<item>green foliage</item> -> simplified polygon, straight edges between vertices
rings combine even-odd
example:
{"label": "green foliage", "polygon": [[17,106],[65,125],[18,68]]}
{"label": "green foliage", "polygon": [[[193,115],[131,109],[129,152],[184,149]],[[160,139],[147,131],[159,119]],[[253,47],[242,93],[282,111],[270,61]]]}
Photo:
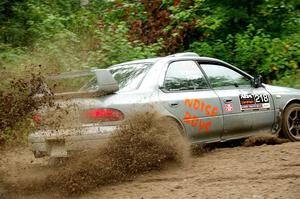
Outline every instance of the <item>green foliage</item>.
{"label": "green foliage", "polygon": [[36,17],[36,20],[29,21],[31,25],[27,31],[36,40],[32,44],[22,47],[11,47],[18,44],[15,42],[8,44],[4,43],[0,45],[0,67],[4,68],[8,68],[12,70],[23,65],[29,65],[33,64],[42,66],[45,73],[49,73],[85,69],[89,67],[106,67],[113,64],[138,58],[154,57],[159,49],[159,44],[155,44],[147,46],[138,41],[130,42],[127,37],[128,28],[124,22],[120,22],[110,26],[103,22],[101,22],[95,13],[88,9],[83,8],[74,13],[66,17],[58,14],[60,10],[56,10],[52,13],[49,13],[49,5],[42,4],[35,6],[28,4],[28,6],[31,10],[30,14],[39,13],[35,15],[31,15],[32,19]]}
{"label": "green foliage", "polygon": [[10,44],[14,46],[29,46],[33,44],[37,39],[46,39],[52,36],[52,35],[65,28],[68,27],[69,22],[73,13],[80,8],[77,0],[66,1],[58,0],[48,1],[32,0],[24,1],[20,0],[16,0],[10,1],[6,0],[0,4],[0,25],[1,29],[0,36],[0,41]]}
{"label": "green foliage", "polygon": [[160,48],[159,43],[152,44],[147,46],[142,43],[138,41],[130,42],[128,40],[124,35],[126,34],[128,30],[123,22],[114,26],[115,27],[108,27],[101,31],[96,31],[96,37],[99,43],[99,48],[89,53],[89,66],[96,67],[106,67],[110,65],[130,60],[139,59],[150,57],[154,57]]}
{"label": "green foliage", "polygon": [[299,19],[299,1],[287,0],[264,0],[260,1],[232,0],[219,1],[215,0],[164,0],[144,1],[120,0],[116,1],[96,0],[90,0],[88,6],[80,7],[80,0],[65,1],[61,0],[24,0],[3,0],[0,4],[0,67],[14,69],[22,65],[41,64],[47,72],[58,72],[82,69],[88,67],[106,67],[112,64],[139,58],[144,58],[184,51],[194,51],[204,56],[210,56],[219,58],[235,65],[253,74],[262,74],[268,82],[279,79],[288,72],[292,72],[299,68],[299,34],[300,30]]}
{"label": "green foliage", "polygon": [[12,48],[11,45],[2,43],[0,43],[0,69],[5,69],[6,67],[10,67],[11,63],[12,64],[20,63],[22,55],[24,55],[24,50],[21,48],[20,47],[16,48]]}
{"label": "green foliage", "polygon": [[240,66],[244,69],[255,74],[261,74],[270,80],[281,77],[286,71],[290,71],[298,68],[298,63],[300,63],[300,46],[299,40],[296,35],[292,35],[288,36],[284,39],[277,38],[273,38],[269,35],[262,32],[260,30],[256,31],[250,27],[246,33],[242,35],[240,33],[236,37],[236,49],[234,50],[235,54],[235,63]]}
{"label": "green foliage", "polygon": [[278,80],[275,80],[271,83],[275,85],[291,87],[300,89],[300,71],[299,69],[291,72],[286,72],[285,75]]}
{"label": "green foliage", "polygon": [[298,34],[292,34],[287,36],[283,39],[277,38],[272,38],[272,36],[263,32],[263,30],[257,30],[250,24],[244,33],[239,33],[234,36],[228,35],[225,41],[218,40],[213,43],[207,42],[195,42],[191,44],[190,48],[201,55],[216,57],[225,60],[254,75],[257,74],[261,74],[269,82],[274,79],[279,79],[287,72],[295,70],[299,68],[300,58],[300,42]]}

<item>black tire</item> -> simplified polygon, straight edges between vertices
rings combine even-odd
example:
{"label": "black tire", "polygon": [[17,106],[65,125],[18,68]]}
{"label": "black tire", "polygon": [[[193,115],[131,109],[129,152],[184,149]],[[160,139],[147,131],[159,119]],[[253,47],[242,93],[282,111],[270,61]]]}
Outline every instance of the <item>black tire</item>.
{"label": "black tire", "polygon": [[285,110],[283,116],[282,132],[285,137],[292,141],[300,141],[300,104],[295,104],[297,103],[289,105],[288,106]]}

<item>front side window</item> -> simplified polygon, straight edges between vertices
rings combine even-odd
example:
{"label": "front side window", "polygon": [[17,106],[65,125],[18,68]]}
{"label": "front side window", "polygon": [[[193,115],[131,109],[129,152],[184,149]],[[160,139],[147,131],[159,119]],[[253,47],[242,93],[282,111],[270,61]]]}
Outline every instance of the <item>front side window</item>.
{"label": "front side window", "polygon": [[249,78],[233,70],[224,66],[211,64],[201,64],[201,66],[208,78],[212,87],[214,88],[221,89],[228,89],[242,87],[250,87],[251,83]]}
{"label": "front side window", "polygon": [[193,61],[178,61],[170,64],[167,71],[165,78],[164,84],[164,88],[168,91],[177,91],[192,90],[203,89],[207,89],[208,87],[207,83],[198,65]]}

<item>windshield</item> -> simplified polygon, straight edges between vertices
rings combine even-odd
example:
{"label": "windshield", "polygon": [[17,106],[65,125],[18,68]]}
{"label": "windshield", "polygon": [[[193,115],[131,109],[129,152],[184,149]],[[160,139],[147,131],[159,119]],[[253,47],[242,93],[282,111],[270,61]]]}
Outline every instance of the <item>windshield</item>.
{"label": "windshield", "polygon": [[[113,67],[109,70],[114,78],[118,83],[119,85],[119,90],[124,91],[129,91],[137,89],[141,82],[144,77],[153,64],[154,63],[137,63],[133,64],[128,64],[115,67]],[[95,77],[93,79],[80,89],[80,91],[90,91],[97,90],[98,88],[97,81]]]}

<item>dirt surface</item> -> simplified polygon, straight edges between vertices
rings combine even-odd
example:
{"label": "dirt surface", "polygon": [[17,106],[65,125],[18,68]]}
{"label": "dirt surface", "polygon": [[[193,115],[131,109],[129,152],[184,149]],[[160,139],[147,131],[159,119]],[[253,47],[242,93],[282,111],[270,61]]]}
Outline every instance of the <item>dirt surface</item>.
{"label": "dirt surface", "polygon": [[[248,147],[216,148],[212,151],[199,155],[195,155],[184,165],[179,166],[175,164],[169,166],[160,171],[153,171],[142,175],[132,180],[113,185],[105,186],[95,189],[83,195],[77,196],[72,198],[88,199],[109,198],[293,198],[297,199],[300,198],[300,142],[296,143],[286,143],[279,145],[267,145]],[[1,181],[8,182],[18,182],[22,181],[30,183],[33,180],[43,178],[50,173],[54,173],[58,168],[51,168],[47,166],[46,159],[35,159],[31,153],[27,148],[16,148],[1,152],[0,161],[0,169],[2,173]],[[22,199],[37,198],[62,198],[55,193],[49,194],[40,193],[32,195],[12,195],[9,197]],[[4,189],[3,184],[0,188],[0,197],[5,198]]]}

